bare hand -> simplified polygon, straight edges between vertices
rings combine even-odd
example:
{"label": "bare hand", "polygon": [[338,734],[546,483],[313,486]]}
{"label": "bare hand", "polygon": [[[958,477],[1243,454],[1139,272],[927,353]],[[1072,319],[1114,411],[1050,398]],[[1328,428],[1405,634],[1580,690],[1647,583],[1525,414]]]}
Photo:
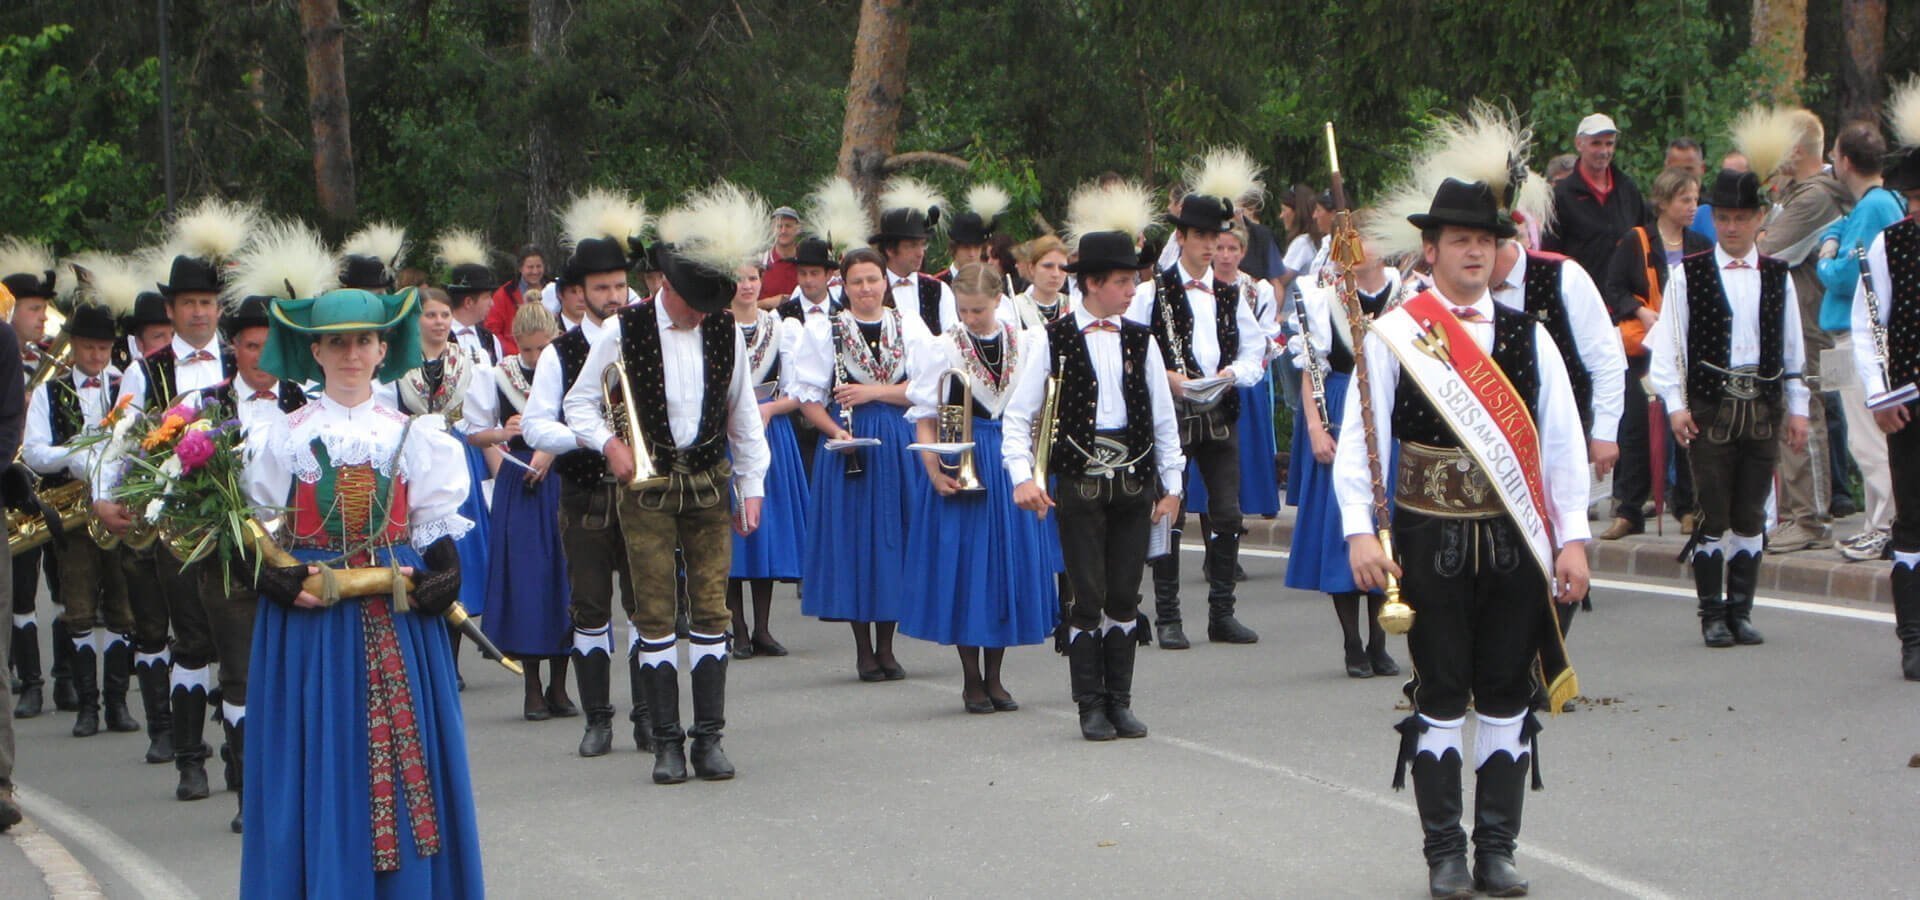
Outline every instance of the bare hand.
{"label": "bare hand", "polygon": [[1167,375],[1172,394],[1176,398],[1184,396],[1184,385],[1188,380],[1181,371],[1174,370],[1168,370]]}
{"label": "bare hand", "polygon": [[1683,447],[1688,447],[1699,434],[1699,430],[1694,421],[1690,411],[1682,409],[1670,414],[1670,424],[1672,432],[1677,442]]}
{"label": "bare hand", "polygon": [[959,490],[959,484],[958,479],[942,471],[929,474],[929,479],[934,490],[943,497],[955,495]]}
{"label": "bare hand", "polygon": [[1371,534],[1361,534],[1348,537],[1350,563],[1356,587],[1363,591],[1376,591],[1385,589],[1388,575],[1398,578],[1403,570],[1392,560],[1388,558],[1378,538]]}
{"label": "bare hand", "polygon": [[540,482],[547,475],[554,458],[553,454],[543,451],[535,451],[529,464],[530,470],[525,477],[526,482],[536,484]]}
{"label": "bare hand", "polygon": [[[835,432],[831,440],[843,442],[853,440],[854,436],[851,432],[842,429]],[[857,451],[857,447],[841,447],[837,451],[842,454],[851,454]]]}
{"label": "bare hand", "polygon": [[878,400],[885,389],[879,386],[851,383],[836,386],[833,394],[835,402],[844,407],[854,407]]}
{"label": "bare hand", "polygon": [[508,439],[522,435],[522,417],[519,413],[507,418],[502,427],[506,433]]}
{"label": "bare hand", "polygon": [[1808,416],[1802,415],[1788,415],[1786,440],[1789,448],[1796,452],[1804,451],[1810,439],[1810,425]]}
{"label": "bare hand", "polygon": [[[294,604],[297,608],[314,609],[320,608],[325,604],[321,599],[308,591],[303,590],[295,597]],[[307,572],[309,576],[318,575],[320,570],[314,566],[307,566]]]}
{"label": "bare hand", "polygon": [[1894,434],[1903,429],[1910,422],[1911,414],[1907,406],[1904,405],[1872,413],[1877,425],[1885,434]]}
{"label": "bare hand", "polygon": [[1656,324],[1659,318],[1659,314],[1649,307],[1643,306],[1635,311],[1634,315],[1637,321],[1646,329],[1650,331]]}
{"label": "bare hand", "polygon": [[1337,451],[1337,442],[1326,430],[1323,426],[1314,425],[1309,428],[1310,445],[1315,460],[1322,464],[1332,464]]}
{"label": "bare hand", "polygon": [[760,527],[763,498],[753,497],[742,501],[740,508],[733,517],[733,530],[743,538],[751,535]]}
{"label": "bare hand", "polygon": [[1833,259],[1837,257],[1839,246],[1839,242],[1834,239],[1827,239],[1820,247],[1818,258],[1824,260]]}
{"label": "bare hand", "polygon": [[1591,440],[1589,447],[1590,459],[1596,478],[1604,478],[1613,470],[1620,456],[1617,442],[1609,441]]}
{"label": "bare hand", "polygon": [[1180,515],[1181,499],[1180,495],[1168,494],[1155,503],[1151,516],[1151,522],[1156,524],[1171,519]]}
{"label": "bare hand", "polygon": [[1586,596],[1590,586],[1590,576],[1585,541],[1572,541],[1562,546],[1556,555],[1555,566],[1555,601],[1562,604],[1569,603]]}
{"label": "bare hand", "polygon": [[123,535],[132,523],[132,516],[125,504],[111,500],[99,500],[92,503],[93,512],[111,534]]}
{"label": "bare hand", "polygon": [[1047,514],[1056,504],[1044,489],[1034,479],[1029,479],[1014,488],[1013,497],[1015,504],[1020,508],[1033,512],[1044,521]]}
{"label": "bare hand", "polygon": [[623,483],[629,481],[635,473],[636,465],[632,451],[625,442],[617,438],[609,439],[603,448],[603,453],[606,458],[609,473],[618,481]]}

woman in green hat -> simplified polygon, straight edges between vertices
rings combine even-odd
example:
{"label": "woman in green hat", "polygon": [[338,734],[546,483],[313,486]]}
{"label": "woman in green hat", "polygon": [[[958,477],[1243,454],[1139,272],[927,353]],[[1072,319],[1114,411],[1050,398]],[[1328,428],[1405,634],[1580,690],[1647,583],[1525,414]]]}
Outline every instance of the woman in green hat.
{"label": "woman in green hat", "polygon": [[[462,716],[447,633],[440,616],[458,596],[462,576],[454,541],[474,526],[458,512],[470,489],[462,446],[438,416],[408,417],[375,399],[375,387],[419,365],[419,306],[416,291],[390,296],[343,288],[314,298],[275,302],[262,367],[280,377],[323,385],[319,398],[249,440],[245,487],[257,508],[283,512],[287,527],[279,538],[302,565],[262,568],[256,582],[262,598],[253,643],[251,737],[248,744],[241,896],[471,897],[484,891]],[[412,589],[391,595],[323,600],[301,586],[320,563],[335,569],[394,566],[411,575]]]}

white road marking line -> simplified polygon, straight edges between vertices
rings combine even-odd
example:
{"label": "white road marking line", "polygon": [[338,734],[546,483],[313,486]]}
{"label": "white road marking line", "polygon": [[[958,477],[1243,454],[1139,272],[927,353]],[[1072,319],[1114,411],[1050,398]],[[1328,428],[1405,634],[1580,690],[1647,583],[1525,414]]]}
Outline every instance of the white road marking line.
{"label": "white road marking line", "polygon": [[56,900],[67,897],[96,896],[102,894],[100,886],[87,869],[59,841],[29,818],[10,829],[8,835],[39,872],[51,895]]}
{"label": "white road marking line", "polygon": [[[1861,609],[1854,607],[1760,596],[1755,599],[1756,606],[1767,608],[1889,625],[1895,622],[1892,613]],[[1595,587],[1684,599],[1690,601],[1696,600],[1696,594],[1690,589],[1654,584],[1606,579],[1594,579],[1591,584]],[[1272,559],[1289,559],[1289,551],[1242,547],[1239,551],[1241,555]],[[1182,548],[1185,552],[1204,553],[1203,545],[1183,543]]]}
{"label": "white road marking line", "polygon": [[124,882],[153,900],[192,900],[198,895],[155,858],[134,846],[94,819],[36,790],[16,786],[16,795],[30,815],[39,822],[89,851],[93,856],[114,870]]}

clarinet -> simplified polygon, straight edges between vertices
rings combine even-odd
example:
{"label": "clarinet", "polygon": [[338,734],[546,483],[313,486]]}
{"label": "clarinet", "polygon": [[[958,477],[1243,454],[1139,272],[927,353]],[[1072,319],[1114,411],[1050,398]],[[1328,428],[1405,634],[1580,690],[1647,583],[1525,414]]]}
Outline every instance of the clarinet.
{"label": "clarinet", "polygon": [[[861,461],[861,448],[856,447],[845,457],[843,473],[846,477],[864,475],[864,467]],[[851,379],[848,367],[836,340],[834,349],[836,376],[836,386],[849,383]],[[844,428],[851,437],[853,433],[853,413],[851,407],[843,403],[839,407],[839,414]],[[839,324],[835,322],[835,329],[837,333]]]}
{"label": "clarinet", "polygon": [[1867,308],[1874,353],[1873,360],[1880,368],[1885,389],[1883,393],[1866,398],[1869,409],[1876,411],[1898,405],[1909,399],[1912,392],[1905,386],[1897,387],[1891,384],[1886,367],[1889,357],[1887,329],[1881,322],[1881,309],[1878,296],[1872,285],[1868,263],[1868,251],[1866,245],[1855,248],[1854,255],[1859,264],[1861,288]]}
{"label": "clarinet", "polygon": [[1310,337],[1309,315],[1304,303],[1304,294],[1296,292],[1295,299],[1296,312],[1300,322],[1300,331],[1298,337],[1305,349],[1305,370],[1309,376],[1312,397],[1324,427],[1332,435],[1336,426],[1330,420],[1326,398],[1325,376]]}

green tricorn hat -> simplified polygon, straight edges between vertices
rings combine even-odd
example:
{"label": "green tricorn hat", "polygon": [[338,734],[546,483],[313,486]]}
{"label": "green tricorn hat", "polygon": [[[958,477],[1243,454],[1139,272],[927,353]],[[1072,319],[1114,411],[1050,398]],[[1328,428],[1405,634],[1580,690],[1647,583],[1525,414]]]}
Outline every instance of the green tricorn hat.
{"label": "green tricorn hat", "polygon": [[417,289],[410,288],[397,294],[377,294],[362,289],[332,289],[318,297],[274,301],[269,313],[269,333],[260,366],[272,375],[302,383],[324,383],[324,374],[313,357],[310,345],[320,335],[371,331],[380,333],[387,345],[387,355],[376,376],[379,383],[390,383],[421,364],[422,357],[419,340],[420,303]]}

